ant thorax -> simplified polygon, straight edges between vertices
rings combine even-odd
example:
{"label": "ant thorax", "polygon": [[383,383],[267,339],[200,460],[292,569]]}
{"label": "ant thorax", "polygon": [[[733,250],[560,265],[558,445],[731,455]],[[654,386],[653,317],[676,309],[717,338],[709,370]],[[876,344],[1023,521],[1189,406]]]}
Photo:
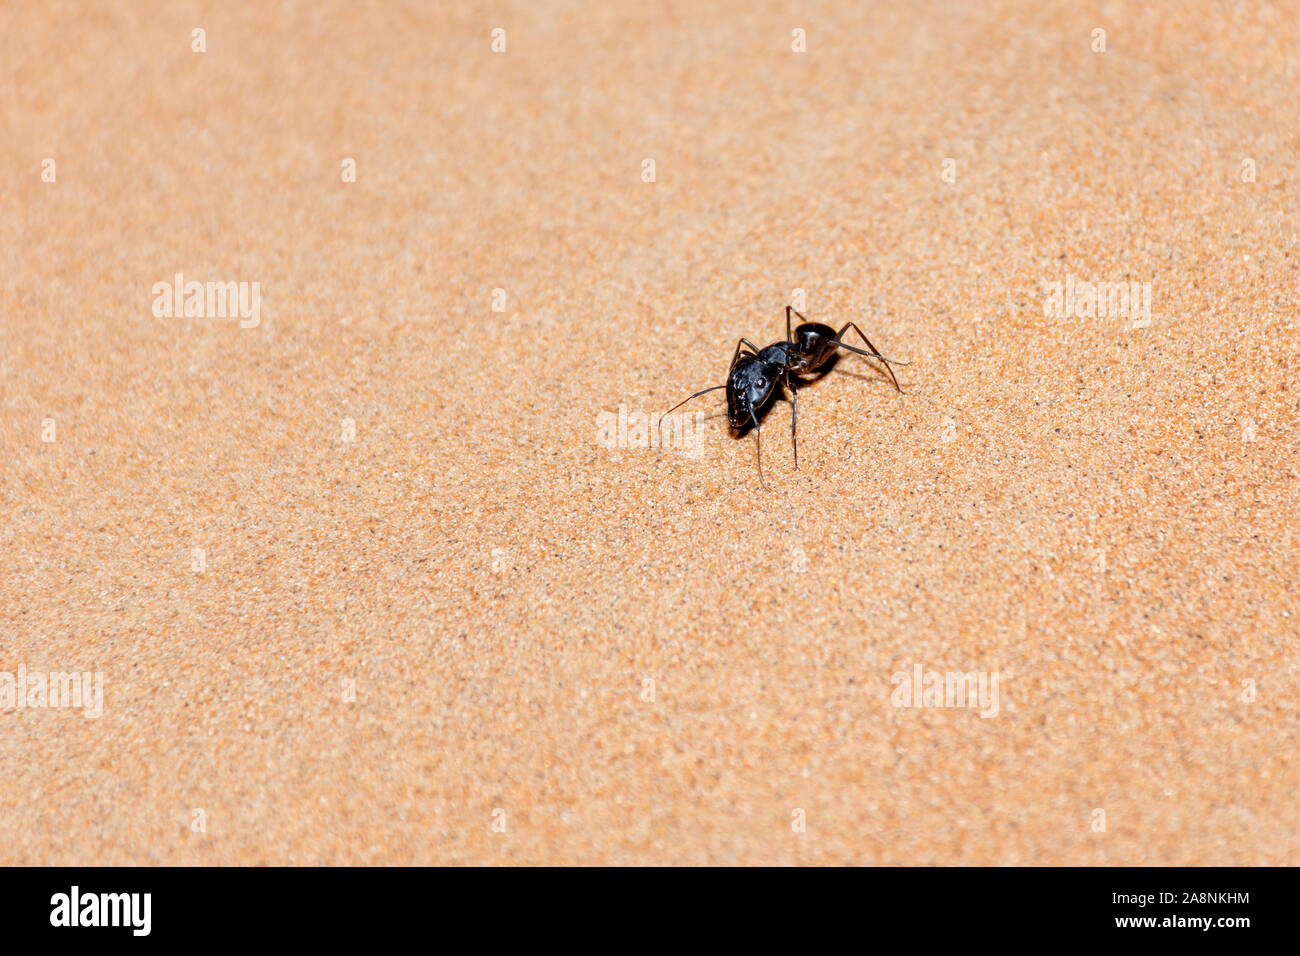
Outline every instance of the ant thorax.
{"label": "ant thorax", "polygon": [[775,367],[779,369],[785,369],[790,365],[793,351],[793,346],[785,342],[777,342],[762,349],[757,356],[758,361]]}

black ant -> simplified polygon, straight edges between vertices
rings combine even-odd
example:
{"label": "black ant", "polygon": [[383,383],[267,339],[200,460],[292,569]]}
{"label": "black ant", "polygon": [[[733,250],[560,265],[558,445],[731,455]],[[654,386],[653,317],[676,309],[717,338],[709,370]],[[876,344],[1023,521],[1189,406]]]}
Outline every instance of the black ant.
{"label": "black ant", "polygon": [[[806,383],[799,376],[811,375],[823,369],[840,348],[881,360],[896,389],[903,392],[891,368],[892,364],[908,365],[883,357],[855,322],[848,322],[837,332],[830,326],[809,321],[791,306],[786,306],[787,340],[774,343],[760,350],[744,336],[739,340],[728,370],[726,383],[701,390],[674,406],[667,414],[694,398],[715,390],[726,389],[727,415],[730,427],[738,432],[752,424],[755,430],[759,479],[766,486],[761,469],[761,431],[757,414],[775,393],[779,382],[789,391],[792,406],[792,440],[795,468],[798,469],[797,444],[797,388]],[[845,343],[842,338],[850,328],[856,331],[870,351]],[[791,315],[798,316],[803,322],[792,330]]]}

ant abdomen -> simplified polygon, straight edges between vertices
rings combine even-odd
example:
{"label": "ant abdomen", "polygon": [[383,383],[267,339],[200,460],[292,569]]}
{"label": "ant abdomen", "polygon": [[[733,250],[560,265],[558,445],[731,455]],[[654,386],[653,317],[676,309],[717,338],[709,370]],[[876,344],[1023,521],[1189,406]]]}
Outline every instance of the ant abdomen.
{"label": "ant abdomen", "polygon": [[802,323],[793,332],[794,343],[793,354],[789,363],[790,370],[798,374],[806,374],[814,372],[828,361],[837,348],[837,332],[831,327],[821,323]]}

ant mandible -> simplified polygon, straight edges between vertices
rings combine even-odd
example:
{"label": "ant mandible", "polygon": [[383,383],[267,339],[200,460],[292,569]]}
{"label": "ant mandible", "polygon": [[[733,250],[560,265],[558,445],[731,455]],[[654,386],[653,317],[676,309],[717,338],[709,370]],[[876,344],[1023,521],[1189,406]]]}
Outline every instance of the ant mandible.
{"label": "ant mandible", "polygon": [[[696,397],[726,388],[727,414],[730,427],[737,431],[752,423],[755,430],[759,480],[766,487],[761,465],[761,430],[757,414],[775,393],[778,384],[783,384],[789,392],[792,405],[792,441],[795,469],[798,469],[797,444],[797,389],[806,383],[800,377],[814,374],[823,368],[840,348],[882,361],[897,391],[902,392],[891,366],[910,364],[884,358],[856,324],[850,321],[837,332],[830,326],[809,321],[791,306],[786,305],[787,335],[785,341],[774,343],[760,350],[746,338],[740,338],[728,370],[726,383],[701,390],[674,406],[667,415]],[[849,329],[856,331],[870,351],[846,343],[842,339]],[[792,329],[792,314],[802,320],[799,326]]]}

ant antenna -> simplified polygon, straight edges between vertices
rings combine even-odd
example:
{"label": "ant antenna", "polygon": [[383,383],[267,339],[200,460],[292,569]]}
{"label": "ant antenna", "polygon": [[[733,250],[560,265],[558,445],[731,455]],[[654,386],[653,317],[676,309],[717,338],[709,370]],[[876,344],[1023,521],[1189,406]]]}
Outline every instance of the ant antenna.
{"label": "ant antenna", "polygon": [[695,393],[677,404],[660,416],[658,423],[658,427],[660,434],[660,439],[662,442],[662,437],[663,419],[677,409],[691,400],[709,392],[721,389],[726,388],[726,384],[707,388]]}
{"label": "ant antenna", "polygon": [[678,408],[697,397],[712,391],[726,388],[726,384],[707,388],[697,392],[680,402],[663,414],[670,414]]}

